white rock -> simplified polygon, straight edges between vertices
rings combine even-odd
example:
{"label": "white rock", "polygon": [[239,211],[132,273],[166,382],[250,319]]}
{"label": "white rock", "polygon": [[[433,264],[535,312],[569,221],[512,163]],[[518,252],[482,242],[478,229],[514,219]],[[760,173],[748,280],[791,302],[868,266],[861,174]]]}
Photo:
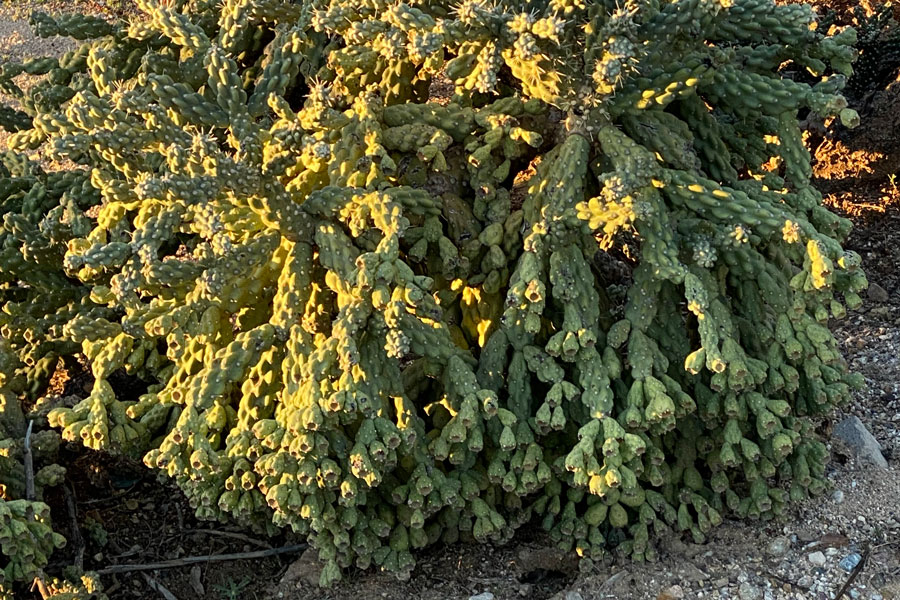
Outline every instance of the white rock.
{"label": "white rock", "polygon": [[888,464],[881,452],[881,447],[879,443],[857,416],[853,415],[844,419],[834,427],[833,432],[834,436],[844,441],[862,463],[868,463],[880,468],[887,469]]}
{"label": "white rock", "polygon": [[762,598],[762,594],[759,589],[747,582],[744,582],[739,586],[738,595],[741,600],[759,600]]}
{"label": "white rock", "polygon": [[493,593],[487,591],[480,594],[471,596],[470,595],[469,600],[494,600],[495,597]]}
{"label": "white rock", "polygon": [[826,563],[826,556],[820,551],[809,554],[808,559],[811,564],[818,566],[824,566]]}
{"label": "white rock", "polygon": [[790,546],[790,542],[788,538],[784,537],[777,537],[768,544],[767,551],[770,556],[776,557],[780,557],[787,553]]}
{"label": "white rock", "polygon": [[833,501],[837,504],[841,504],[843,502],[844,498],[844,492],[841,490],[835,490],[832,495],[832,497]]}

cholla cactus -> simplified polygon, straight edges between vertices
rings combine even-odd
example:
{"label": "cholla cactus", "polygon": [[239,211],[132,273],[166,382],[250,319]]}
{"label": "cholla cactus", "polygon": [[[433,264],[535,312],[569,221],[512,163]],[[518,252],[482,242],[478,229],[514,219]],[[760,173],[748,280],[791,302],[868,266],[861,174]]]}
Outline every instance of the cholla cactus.
{"label": "cholla cactus", "polygon": [[[80,344],[97,378],[92,394],[79,405],[50,413],[66,437],[96,448],[146,449],[145,463],[177,479],[202,518],[234,517],[264,528],[287,527],[308,536],[325,562],[321,583],[333,583],[350,564],[410,574],[415,549],[460,538],[503,542],[526,521],[539,519],[558,545],[591,561],[613,546],[636,559],[653,559],[651,532],[673,526],[700,541],[726,512],[767,520],[781,514],[787,501],[823,491],[825,452],[808,420],[845,400],[857,378],[848,374],[825,323],[857,305],[866,282],[856,255],[841,250],[850,223],[827,212],[813,186],[796,114],[807,109],[852,123],[856,116],[839,94],[854,56],[852,29],[824,36],[807,6],[776,6],[768,0],[629,1],[616,8],[594,1],[428,3],[250,0],[160,3],[142,0],[147,18],[126,27],[83,22],[78,35],[101,35],[64,60],[41,64],[57,87],[6,118],[17,150],[45,147],[76,162],[70,187],[44,211],[73,199],[90,212],[90,231],[67,229],[64,254],[51,270],[80,298],[76,313],[45,339]],[[141,398],[117,397],[107,378],[121,368],[153,381]],[[613,250],[627,259],[628,281],[610,282],[600,275]],[[778,70],[789,63],[820,78],[814,86],[789,79]],[[430,96],[447,79],[454,89],[450,98]],[[68,30],[43,16],[35,21],[46,31]],[[14,263],[22,281],[39,270]],[[624,298],[610,289],[628,283]]]}
{"label": "cholla cactus", "polygon": [[[54,431],[43,431],[27,434],[26,421],[15,395],[0,387],[0,553],[0,599],[13,598],[12,584],[17,581],[31,579],[40,574],[51,553],[65,544],[65,539],[52,529],[49,517],[50,507],[42,501],[44,488],[56,486],[62,479],[65,470],[54,462],[60,436]],[[33,497],[28,494],[24,461],[26,434],[31,452]]]}
{"label": "cholla cactus", "polygon": [[[890,3],[885,3],[869,16],[861,6],[853,8],[852,20],[858,32],[858,41],[856,45],[859,55],[858,59],[853,69],[853,76],[847,81],[847,91],[855,97],[862,97],[869,93],[883,89],[892,81],[900,60],[900,28],[894,16],[894,6]],[[838,16],[829,11],[825,16],[824,21],[832,21]]]}
{"label": "cholla cactus", "polygon": [[47,562],[53,550],[63,546],[65,542],[64,538],[52,530],[49,520],[49,506],[43,503],[25,500],[0,500],[0,548],[4,557],[3,568],[0,572],[0,598],[12,598],[11,583],[20,580],[27,580],[33,578]]}

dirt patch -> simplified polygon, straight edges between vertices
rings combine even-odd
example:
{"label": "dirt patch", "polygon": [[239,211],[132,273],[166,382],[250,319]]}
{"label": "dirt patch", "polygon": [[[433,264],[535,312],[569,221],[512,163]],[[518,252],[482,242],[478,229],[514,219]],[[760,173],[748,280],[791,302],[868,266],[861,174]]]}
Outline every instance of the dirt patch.
{"label": "dirt patch", "polygon": [[896,110],[900,102],[900,82],[895,82],[883,90],[876,92],[854,107],[861,113],[861,123],[856,129],[850,130],[835,122],[814,153],[814,175],[821,181],[823,190],[835,193],[887,181],[900,170],[900,138],[895,134],[900,128],[900,113]]}
{"label": "dirt patch", "polygon": [[[71,517],[62,488],[46,494],[55,527],[70,541],[65,548],[55,553],[46,571],[57,574],[73,562],[80,550],[83,554],[84,570],[98,570],[112,565],[153,563],[192,556],[206,556],[258,551],[297,542],[283,535],[270,539],[233,525],[198,521],[184,496],[173,484],[159,480],[138,462],[91,452],[79,446],[66,444],[59,461],[67,467],[66,484],[74,498],[75,521]],[[294,557],[287,556],[209,563],[149,572],[152,577],[180,599],[225,600],[265,598],[260,592],[280,578],[280,574]],[[157,597],[143,576],[136,572],[102,577],[104,589],[112,600]],[[23,592],[17,599],[38,600],[39,594]],[[84,546],[77,546],[76,523]]]}

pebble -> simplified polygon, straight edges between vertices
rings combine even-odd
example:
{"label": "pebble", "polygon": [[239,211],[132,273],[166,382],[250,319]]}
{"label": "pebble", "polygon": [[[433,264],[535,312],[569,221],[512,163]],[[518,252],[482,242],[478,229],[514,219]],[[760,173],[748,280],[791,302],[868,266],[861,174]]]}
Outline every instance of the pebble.
{"label": "pebble", "polygon": [[480,594],[471,596],[470,595],[469,600],[494,600],[495,597],[493,593],[487,591]]}
{"label": "pebble", "polygon": [[763,596],[760,590],[748,582],[744,582],[739,586],[738,595],[741,600],[760,600]]}
{"label": "pebble", "polygon": [[788,538],[784,537],[777,537],[771,541],[767,548],[767,551],[770,556],[776,557],[780,557],[786,554],[790,546],[790,542]]}
{"label": "pebble", "polygon": [[861,559],[860,554],[854,552],[847,556],[842,559],[839,563],[840,568],[850,573],[859,563]]}
{"label": "pebble", "polygon": [[835,490],[832,495],[832,497],[833,501],[837,504],[841,504],[843,502],[844,498],[844,492],[841,490]]}
{"label": "pebble", "polygon": [[818,566],[824,566],[826,563],[826,556],[820,551],[809,554],[808,559],[811,564]]}
{"label": "pebble", "polygon": [[870,282],[867,292],[868,297],[875,302],[884,303],[889,301],[889,295],[887,291],[876,283]]}
{"label": "pebble", "polygon": [[576,591],[569,591],[571,592],[567,592],[565,596],[565,600],[584,600],[582,594]]}
{"label": "pebble", "polygon": [[658,595],[657,600],[682,600],[684,597],[684,592],[683,588],[679,585],[674,585],[669,587],[664,590]]}

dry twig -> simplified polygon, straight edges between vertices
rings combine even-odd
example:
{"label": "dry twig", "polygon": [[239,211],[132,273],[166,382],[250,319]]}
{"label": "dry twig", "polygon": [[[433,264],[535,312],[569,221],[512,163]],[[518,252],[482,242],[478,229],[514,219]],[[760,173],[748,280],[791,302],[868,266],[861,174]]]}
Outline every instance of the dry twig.
{"label": "dry twig", "polygon": [[106,497],[87,500],[81,501],[80,504],[85,505],[91,505],[100,503],[104,503],[109,501],[116,500],[126,495],[131,492],[136,488],[138,484],[136,483],[126,489]]}
{"label": "dry twig", "polygon": [[35,498],[35,488],[33,466],[33,458],[31,446],[31,437],[34,421],[29,421],[25,436],[23,456],[23,462],[25,474],[25,499],[32,502]]}
{"label": "dry twig", "polygon": [[[848,579],[835,596],[835,600],[839,600],[845,594],[862,570],[868,558],[871,551],[871,545],[869,545],[863,554],[859,562],[853,569]],[[849,594],[847,594],[848,598]]]}
{"label": "dry twig", "polygon": [[261,540],[255,539],[240,533],[227,531],[222,531],[211,529],[195,528],[189,528],[181,531],[180,533],[202,533],[217,536],[226,537],[243,541],[265,549],[272,549],[271,545]]}
{"label": "dry twig", "polygon": [[257,551],[216,555],[187,557],[154,563],[150,563],[127,565],[115,565],[97,570],[98,575],[105,575],[130,572],[175,568],[198,563],[252,559],[261,558],[283,554],[298,552],[307,548],[308,544],[303,543]]}
{"label": "dry twig", "polygon": [[141,573],[141,574],[147,583],[149,587],[161,595],[166,600],[179,600],[173,593],[151,576],[145,573]]}
{"label": "dry twig", "polygon": [[68,515],[72,525],[72,534],[70,541],[74,546],[75,554],[74,565],[79,573],[83,570],[85,546],[78,522],[76,504],[73,493],[68,483],[64,481],[63,486]]}

